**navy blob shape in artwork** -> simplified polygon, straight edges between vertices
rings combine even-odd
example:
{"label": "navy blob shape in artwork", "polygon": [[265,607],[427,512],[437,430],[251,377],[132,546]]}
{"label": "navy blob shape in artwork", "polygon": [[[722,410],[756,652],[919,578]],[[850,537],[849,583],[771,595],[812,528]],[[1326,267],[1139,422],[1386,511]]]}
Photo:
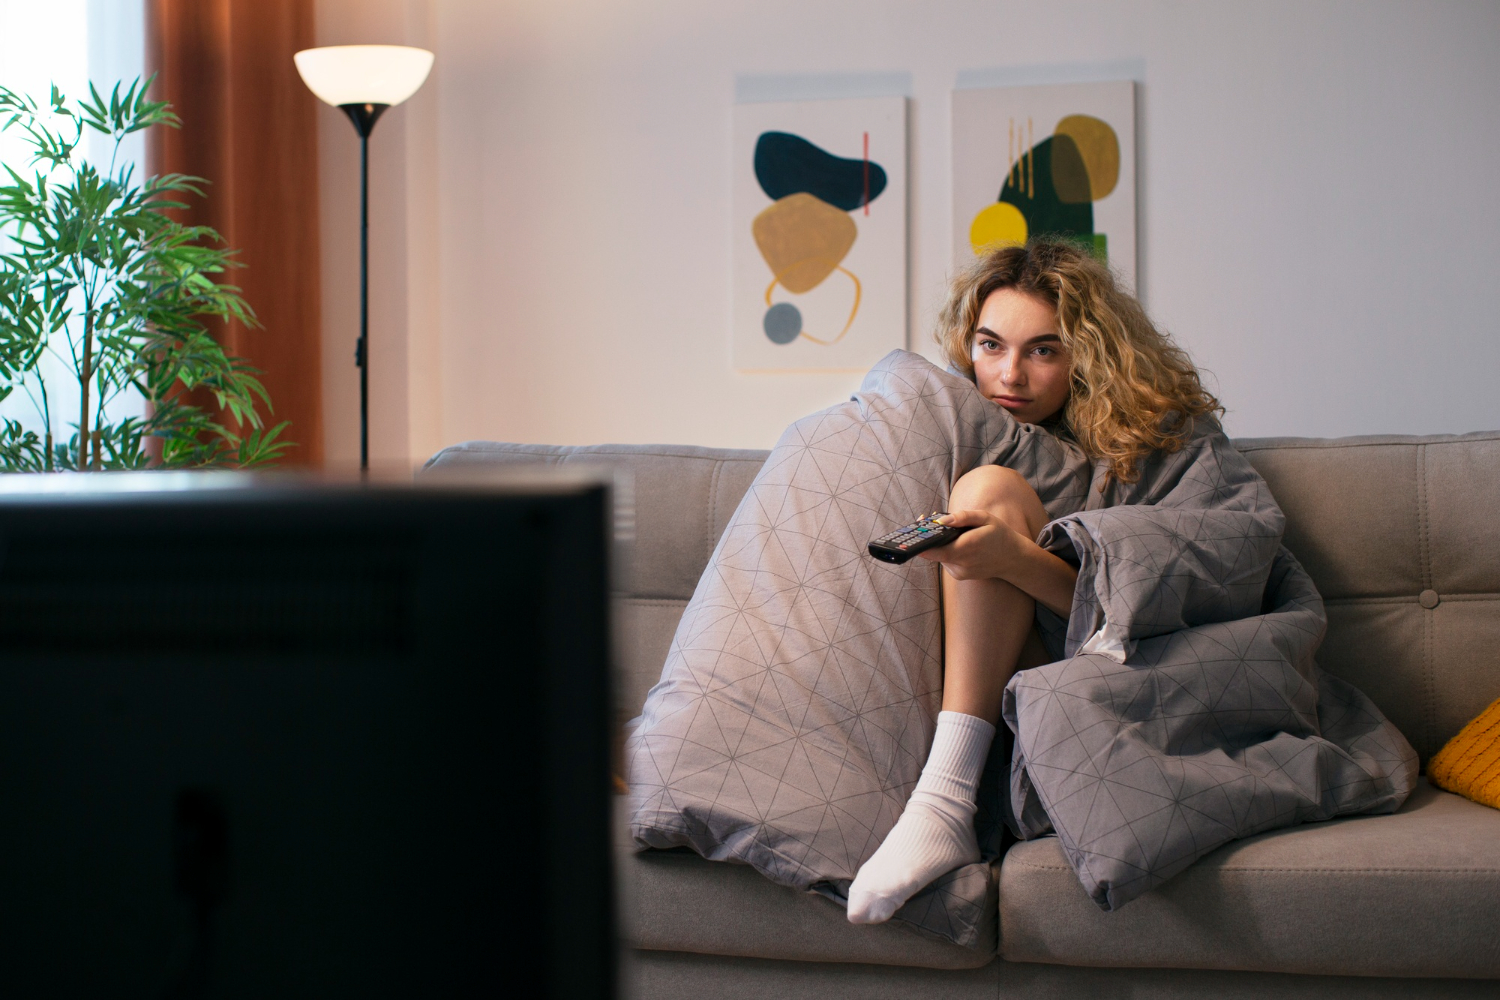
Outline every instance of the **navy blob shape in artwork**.
{"label": "navy blob shape in artwork", "polygon": [[797,193],[808,193],[847,212],[857,209],[878,197],[886,187],[887,175],[883,168],[872,161],[836,157],[797,135],[773,131],[760,134],[754,152],[754,167],[757,180],[768,197],[775,200]]}

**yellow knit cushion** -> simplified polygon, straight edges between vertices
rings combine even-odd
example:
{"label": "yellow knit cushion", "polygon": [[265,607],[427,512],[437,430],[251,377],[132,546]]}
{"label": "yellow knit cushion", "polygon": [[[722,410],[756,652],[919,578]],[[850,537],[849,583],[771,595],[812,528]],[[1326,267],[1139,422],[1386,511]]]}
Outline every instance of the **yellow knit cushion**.
{"label": "yellow knit cushion", "polygon": [[1428,780],[1435,786],[1454,792],[1491,807],[1500,808],[1500,699],[1497,699],[1459,732],[1428,763]]}

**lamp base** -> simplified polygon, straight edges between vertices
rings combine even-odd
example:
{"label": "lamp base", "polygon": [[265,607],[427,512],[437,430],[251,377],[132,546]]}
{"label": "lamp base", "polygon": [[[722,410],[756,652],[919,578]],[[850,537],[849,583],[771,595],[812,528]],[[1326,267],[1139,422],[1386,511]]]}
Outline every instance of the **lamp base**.
{"label": "lamp base", "polygon": [[349,117],[361,138],[367,138],[371,132],[377,120],[391,106],[387,104],[375,103],[364,103],[362,104],[345,104],[339,106]]}

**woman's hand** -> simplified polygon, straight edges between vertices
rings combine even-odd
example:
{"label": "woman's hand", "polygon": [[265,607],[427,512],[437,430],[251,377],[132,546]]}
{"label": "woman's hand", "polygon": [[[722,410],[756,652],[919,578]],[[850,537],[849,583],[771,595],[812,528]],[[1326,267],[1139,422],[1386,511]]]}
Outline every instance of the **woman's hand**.
{"label": "woman's hand", "polygon": [[971,528],[950,543],[918,553],[920,558],[941,563],[953,579],[962,580],[996,578],[1010,581],[1014,571],[1022,564],[1022,546],[1038,547],[1033,542],[990,513],[979,510],[959,510],[948,513],[938,521],[946,525]]}
{"label": "woman's hand", "polygon": [[944,524],[970,528],[951,543],[918,553],[920,558],[940,563],[953,578],[959,581],[997,579],[1010,583],[1059,615],[1066,617],[1070,614],[1077,575],[1075,567],[1037,545],[1034,539],[1017,531],[997,515],[981,510],[957,510],[939,519]]}

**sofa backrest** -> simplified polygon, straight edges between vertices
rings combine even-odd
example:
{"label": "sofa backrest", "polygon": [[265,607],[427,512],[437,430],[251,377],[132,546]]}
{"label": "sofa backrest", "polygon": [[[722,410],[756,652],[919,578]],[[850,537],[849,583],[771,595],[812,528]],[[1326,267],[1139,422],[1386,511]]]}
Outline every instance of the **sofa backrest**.
{"label": "sofa backrest", "polygon": [[429,460],[423,471],[491,468],[518,463],[606,466],[615,474],[616,514],[616,548],[613,597],[616,657],[616,703],[621,723],[638,715],[648,690],[659,678],[676,626],[718,539],[769,452],[665,445],[650,446],[608,445],[577,447],[468,441],[442,450]]}
{"label": "sofa backrest", "polygon": [[1423,762],[1500,693],[1500,432],[1456,436],[1244,439],[1235,442],[1266,480],[1288,518],[1285,543],[1312,575],[1327,605],[1329,629],[1319,655],[1320,666],[1364,690],[1412,742]]}
{"label": "sofa backrest", "polygon": [[[1328,604],[1329,628],[1319,659],[1324,668],[1367,692],[1411,740],[1424,761],[1500,693],[1500,432],[1457,436],[1245,439],[1235,442],[1266,479],[1288,517],[1286,545],[1305,564]],[[676,446],[613,446],[571,447],[471,442],[442,450],[426,466],[444,469],[528,462],[606,464],[617,474],[619,556],[615,599],[618,660],[618,699],[622,720],[638,714],[646,692],[658,677],[676,625],[715,544],[768,452]]]}

